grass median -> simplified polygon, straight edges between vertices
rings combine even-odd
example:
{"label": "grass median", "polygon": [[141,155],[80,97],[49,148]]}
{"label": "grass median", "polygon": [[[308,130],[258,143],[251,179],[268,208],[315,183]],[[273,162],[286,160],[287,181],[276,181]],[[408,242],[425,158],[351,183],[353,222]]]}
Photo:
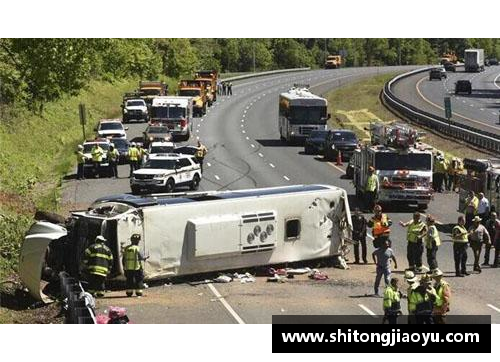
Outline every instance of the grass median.
{"label": "grass median", "polygon": [[[329,111],[332,115],[329,125],[332,128],[342,128],[351,129],[357,134],[360,139],[369,140],[369,132],[364,128],[369,128],[370,121],[377,121],[388,122],[401,120],[386,108],[381,102],[379,96],[382,89],[385,83],[397,75],[398,73],[378,75],[352,84],[330,92],[326,96],[329,103]],[[461,143],[456,142],[442,137],[427,130],[415,126],[411,126],[426,133],[422,141],[442,151],[449,157],[467,154],[471,158],[483,158],[488,157],[488,155]]]}
{"label": "grass median", "polygon": [[[82,141],[83,136],[78,114],[78,103],[85,103],[88,113],[87,135],[92,136],[94,126],[99,119],[117,117],[121,115],[120,105],[123,93],[135,89],[137,80],[124,80],[111,83],[91,82],[88,87],[77,96],[66,97],[56,102],[46,104],[42,114],[35,114],[26,110],[15,110],[0,118],[0,202],[0,290],[16,278],[19,248],[25,233],[33,221],[34,210],[58,211],[59,205],[61,179],[75,164],[74,152],[77,144]],[[0,318],[2,313],[0,308]]]}

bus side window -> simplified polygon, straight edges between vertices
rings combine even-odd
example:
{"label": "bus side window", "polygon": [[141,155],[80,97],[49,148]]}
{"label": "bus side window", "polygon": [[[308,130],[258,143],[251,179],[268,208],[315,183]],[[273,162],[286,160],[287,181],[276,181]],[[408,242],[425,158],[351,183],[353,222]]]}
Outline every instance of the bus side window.
{"label": "bus side window", "polygon": [[296,218],[298,219],[289,219],[285,221],[286,225],[285,226],[285,240],[287,241],[299,239],[300,237],[301,228],[300,219]]}

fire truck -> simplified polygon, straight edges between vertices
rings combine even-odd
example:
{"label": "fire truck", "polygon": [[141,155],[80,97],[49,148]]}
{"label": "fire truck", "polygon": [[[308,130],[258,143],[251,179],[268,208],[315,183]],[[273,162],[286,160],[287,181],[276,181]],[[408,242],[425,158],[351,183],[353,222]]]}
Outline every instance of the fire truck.
{"label": "fire truck", "polygon": [[432,147],[420,142],[419,139],[422,134],[404,124],[394,124],[370,123],[371,143],[363,146],[354,151],[351,163],[353,170],[353,181],[358,197],[363,198],[364,189],[369,175],[368,168],[373,165],[379,181],[379,186],[377,194],[377,202],[382,204],[395,203],[400,203],[408,205],[415,205],[420,209],[425,210],[433,197],[432,184],[432,172],[433,162]]}
{"label": "fire truck", "polygon": [[459,185],[459,210],[462,211],[465,209],[465,201],[471,191],[475,192],[477,194],[482,192],[489,201],[490,203],[490,208],[494,206],[497,211],[500,210],[500,159],[471,159],[465,158],[463,161],[465,173],[459,175],[458,179]]}

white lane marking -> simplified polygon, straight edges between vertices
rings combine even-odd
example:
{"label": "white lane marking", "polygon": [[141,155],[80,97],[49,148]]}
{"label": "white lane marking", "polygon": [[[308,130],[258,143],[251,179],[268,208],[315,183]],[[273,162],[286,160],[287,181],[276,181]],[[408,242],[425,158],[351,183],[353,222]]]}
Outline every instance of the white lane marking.
{"label": "white lane marking", "polygon": [[487,304],[487,306],[496,311],[500,313],[500,308],[498,308],[491,304]]}
{"label": "white lane marking", "polygon": [[275,167],[276,166],[271,163],[269,163],[270,167],[275,168]]}
{"label": "white lane marking", "polygon": [[283,178],[288,181],[290,181],[290,179],[285,175],[284,174]]}
{"label": "white lane marking", "polygon": [[244,124],[241,124],[242,129],[244,126]]}
{"label": "white lane marking", "polygon": [[495,112],[491,112],[492,115],[496,115],[496,113]]}
{"label": "white lane marking", "polygon": [[332,162],[328,162],[329,165],[333,167],[339,171],[343,173],[345,173],[345,171],[333,163]]}
{"label": "white lane marking", "polygon": [[246,140],[249,140],[249,137],[247,135]]}
{"label": "white lane marking", "polygon": [[241,119],[242,124],[245,120],[243,119]]}
{"label": "white lane marking", "polygon": [[248,112],[246,111],[248,110],[244,110],[244,113]]}
{"label": "white lane marking", "polygon": [[498,88],[500,89],[500,85],[497,84],[497,82],[500,77],[500,73],[495,77],[494,81],[494,85]]}
{"label": "white lane marking", "polygon": [[201,118],[200,121],[203,122],[203,120],[205,119]]}
{"label": "white lane marking", "polygon": [[246,133],[245,130],[242,130],[242,133],[245,134]]}
{"label": "white lane marking", "polygon": [[368,308],[362,304],[358,304],[358,306],[371,316],[376,318],[378,316],[375,313]]}
{"label": "white lane marking", "polygon": [[262,157],[260,158],[264,157],[262,153],[258,153],[259,157]]}
{"label": "white lane marking", "polygon": [[208,283],[207,285],[215,296],[223,305],[237,322],[239,324],[245,324],[245,323],[242,319],[226,301],[212,284],[213,283]]}
{"label": "white lane marking", "polygon": [[199,133],[199,129],[198,130],[197,128],[196,133]]}
{"label": "white lane marking", "polygon": [[250,147],[255,148],[255,145],[253,144],[250,145],[252,146]]}
{"label": "white lane marking", "polygon": [[474,107],[474,105],[472,104],[470,104],[470,107]]}
{"label": "white lane marking", "polygon": [[207,166],[210,167],[211,167],[211,163],[207,162]]}
{"label": "white lane marking", "polygon": [[480,111],[484,111],[484,108],[480,108]]}
{"label": "white lane marking", "polygon": [[220,177],[218,175],[214,175],[214,176],[216,180],[220,180]]}

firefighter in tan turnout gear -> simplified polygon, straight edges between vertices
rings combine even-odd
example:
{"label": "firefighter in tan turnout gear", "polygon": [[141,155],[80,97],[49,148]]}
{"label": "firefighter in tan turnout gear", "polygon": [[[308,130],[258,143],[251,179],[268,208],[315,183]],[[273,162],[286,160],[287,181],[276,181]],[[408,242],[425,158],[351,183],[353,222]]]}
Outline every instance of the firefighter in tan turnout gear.
{"label": "firefighter in tan turnout gear", "polygon": [[143,267],[142,262],[147,259],[142,254],[138,245],[141,239],[139,234],[133,234],[131,238],[131,244],[126,247],[123,252],[123,267],[126,278],[127,287],[126,294],[129,297],[133,296],[135,291],[136,296],[142,296],[144,286],[143,282],[144,278]]}

